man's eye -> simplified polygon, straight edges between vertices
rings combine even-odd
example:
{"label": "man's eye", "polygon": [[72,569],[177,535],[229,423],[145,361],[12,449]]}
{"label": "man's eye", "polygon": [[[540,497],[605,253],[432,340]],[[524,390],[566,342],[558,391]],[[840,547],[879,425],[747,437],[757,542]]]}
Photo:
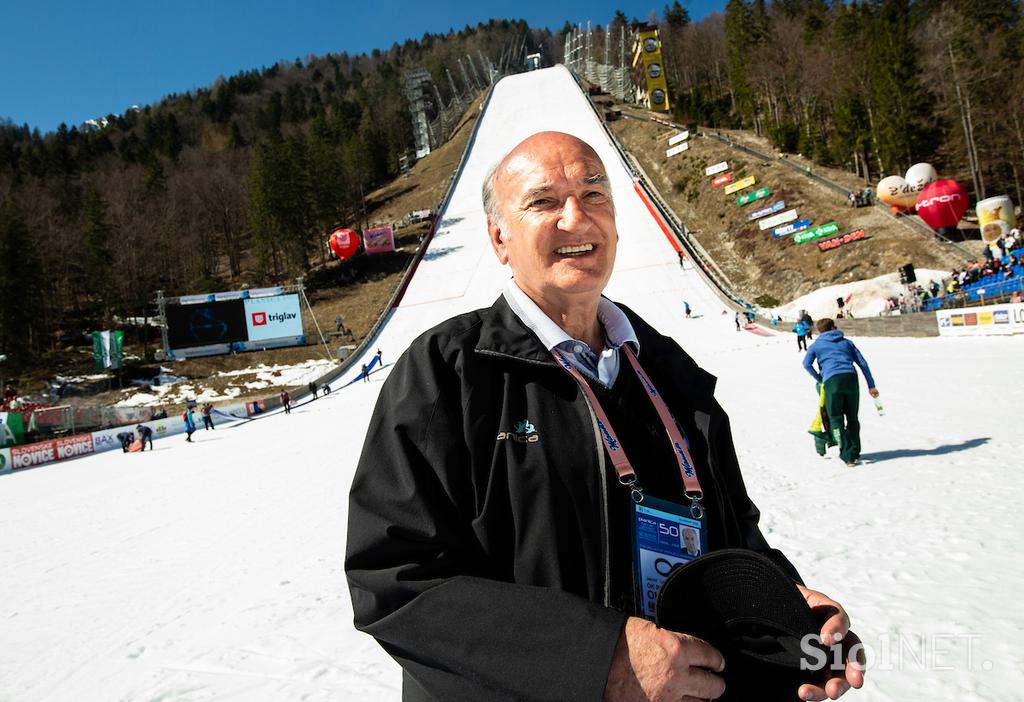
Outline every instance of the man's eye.
{"label": "man's eye", "polygon": [[601,200],[606,198],[607,196],[604,192],[598,191],[591,191],[585,194],[586,199],[591,200]]}
{"label": "man's eye", "polygon": [[540,198],[532,201],[530,206],[537,207],[542,207],[549,206],[553,201],[549,198]]}

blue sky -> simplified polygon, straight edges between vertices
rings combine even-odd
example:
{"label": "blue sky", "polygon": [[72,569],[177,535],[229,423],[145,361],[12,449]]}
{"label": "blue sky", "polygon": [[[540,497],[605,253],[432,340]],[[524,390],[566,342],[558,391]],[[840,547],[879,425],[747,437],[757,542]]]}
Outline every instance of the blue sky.
{"label": "blue sky", "polygon": [[[535,0],[475,2],[344,1],[306,0],[300,3],[230,0],[171,0],[101,1],[4,0],[0,9],[0,117],[49,131],[64,121],[70,125],[110,113],[122,113],[129,105],[151,103],[168,94],[208,86],[219,76],[309,55],[345,51],[354,54],[389,48],[394,42],[496,18],[525,19],[533,26],[561,27],[564,21],[606,23],[619,7],[630,17],[646,18],[653,9],[660,13],[667,0]],[[724,6],[726,0],[692,0],[683,3],[695,20]]]}

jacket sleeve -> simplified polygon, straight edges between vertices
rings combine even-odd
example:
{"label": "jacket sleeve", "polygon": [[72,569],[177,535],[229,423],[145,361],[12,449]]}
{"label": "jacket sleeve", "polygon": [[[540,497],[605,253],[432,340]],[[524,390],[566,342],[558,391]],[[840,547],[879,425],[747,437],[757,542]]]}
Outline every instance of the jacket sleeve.
{"label": "jacket sleeve", "polygon": [[624,615],[563,591],[512,583],[497,574],[512,571],[508,564],[493,564],[472,529],[476,508],[464,428],[472,423],[463,416],[461,381],[457,370],[447,365],[439,352],[415,347],[396,364],[377,401],[350,494],[346,568],[357,628],[372,635],[420,687],[437,700],[588,700],[601,701],[612,656],[624,623]]}
{"label": "jacket sleeve", "polygon": [[823,382],[823,378],[820,372],[814,368],[813,362],[817,357],[817,353],[814,349],[813,346],[806,351],[803,361],[803,368],[819,383]]}
{"label": "jacket sleeve", "polygon": [[875,387],[874,380],[869,367],[865,359],[855,344],[849,341],[853,354],[854,361],[861,370],[864,376],[869,389]]}

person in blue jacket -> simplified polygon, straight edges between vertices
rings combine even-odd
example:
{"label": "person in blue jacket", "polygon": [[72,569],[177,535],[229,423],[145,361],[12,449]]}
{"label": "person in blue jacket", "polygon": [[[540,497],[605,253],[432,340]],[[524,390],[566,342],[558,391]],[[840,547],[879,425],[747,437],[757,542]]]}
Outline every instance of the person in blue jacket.
{"label": "person in blue jacket", "polygon": [[807,351],[807,344],[806,339],[809,329],[809,325],[802,320],[798,320],[793,326],[792,330],[797,335],[798,351]]}
{"label": "person in blue jacket", "polygon": [[[853,342],[845,338],[842,331],[836,330],[834,320],[824,317],[815,324],[820,337],[808,349],[803,361],[803,366],[816,381],[825,383],[825,407],[833,435],[840,445],[840,457],[851,467],[859,464],[861,450],[859,416],[859,389],[854,364],[859,367],[865,378],[869,393],[873,398],[879,395],[868,364]],[[816,360],[818,369],[813,366]]]}
{"label": "person in blue jacket", "polygon": [[184,422],[187,435],[186,440],[188,442],[192,442],[191,437],[196,430],[196,425],[194,415],[192,409],[187,406],[182,415]]}

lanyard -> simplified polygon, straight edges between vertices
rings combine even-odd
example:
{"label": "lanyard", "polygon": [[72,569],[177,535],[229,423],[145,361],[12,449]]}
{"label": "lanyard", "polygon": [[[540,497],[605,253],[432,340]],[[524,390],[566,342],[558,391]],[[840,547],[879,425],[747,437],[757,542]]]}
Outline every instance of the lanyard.
{"label": "lanyard", "polygon": [[[701,501],[703,496],[692,458],[680,429],[663,399],[648,376],[643,370],[629,344],[623,344],[623,350],[653,405],[669,437],[684,485],[684,493],[691,501],[691,511],[698,519],[703,513]],[[632,498],[637,504],[644,500],[642,489],[637,484],[636,474],[612,426],[595,393],[578,369],[556,348],[551,351],[561,366],[575,378],[588,399],[595,414],[600,434],[611,459],[620,484],[630,488]]]}

